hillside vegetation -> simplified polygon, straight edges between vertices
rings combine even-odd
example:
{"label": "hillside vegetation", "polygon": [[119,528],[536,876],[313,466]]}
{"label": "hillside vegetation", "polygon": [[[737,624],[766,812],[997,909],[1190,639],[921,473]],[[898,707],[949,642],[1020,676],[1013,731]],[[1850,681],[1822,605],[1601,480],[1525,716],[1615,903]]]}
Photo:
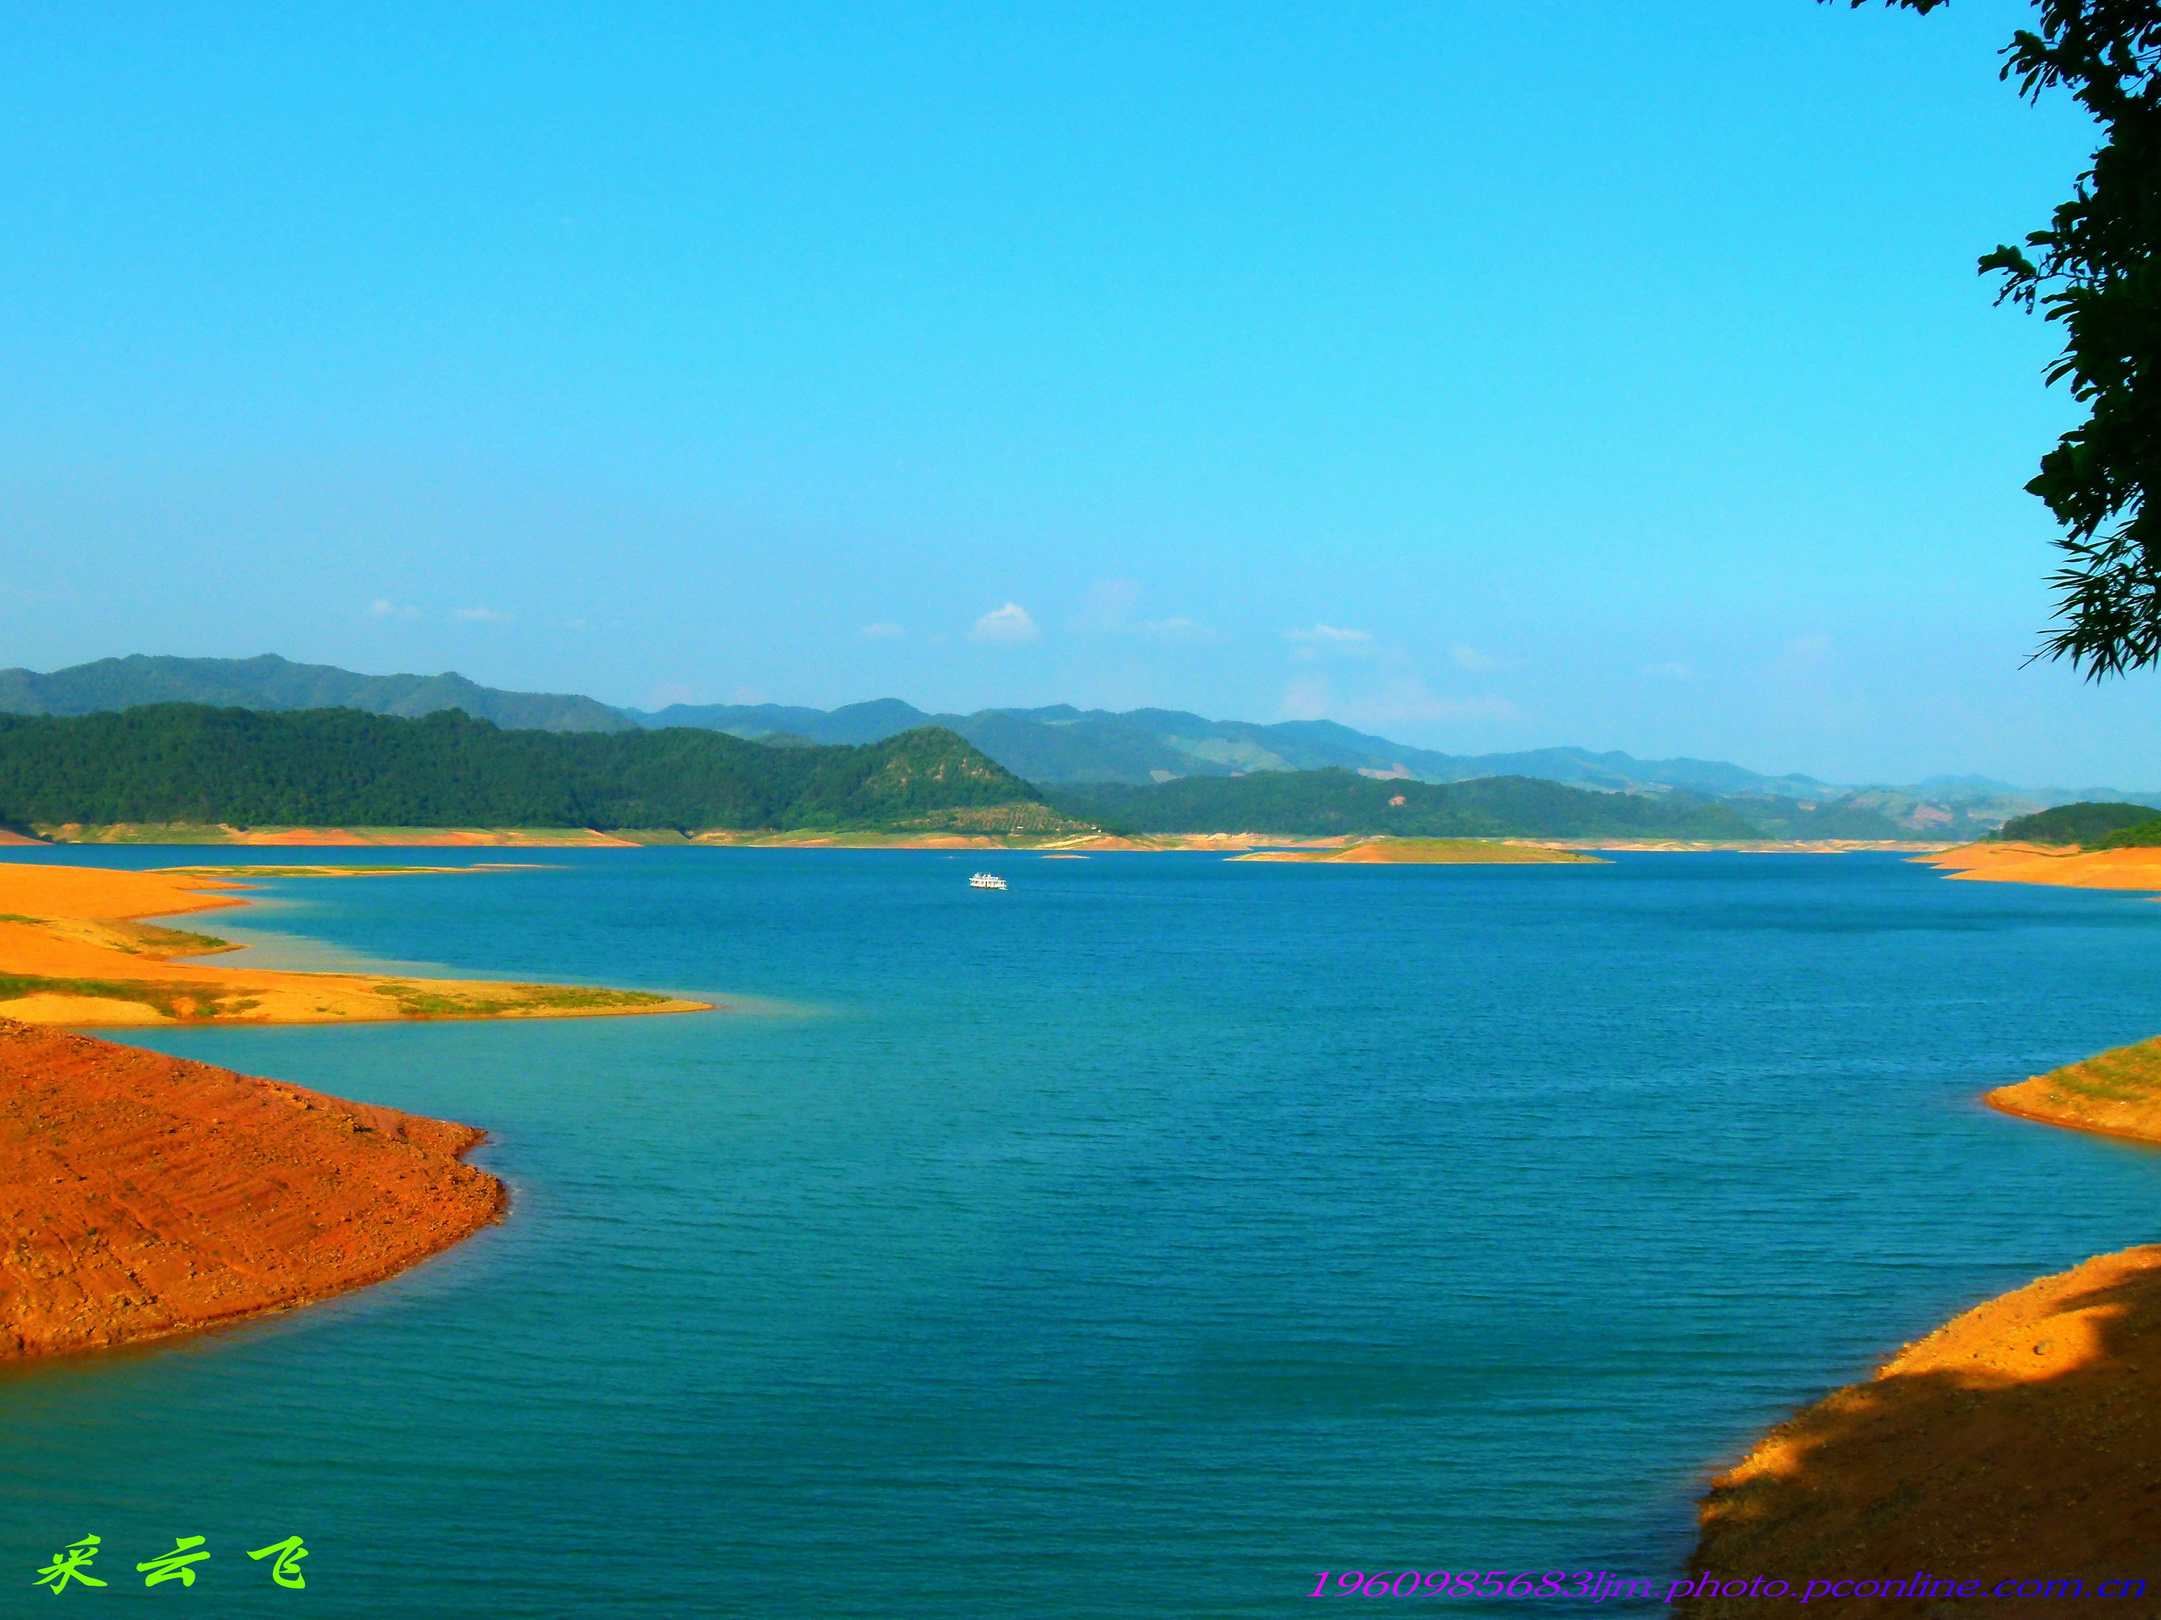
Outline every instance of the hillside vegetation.
{"label": "hillside vegetation", "polygon": [[1262,773],[1236,778],[1188,778],[1150,787],[1103,784],[1048,793],[1047,800],[1068,814],[1131,832],[1261,832],[1300,836],[1386,833],[1406,837],[1623,837],[1742,840],[1761,836],[1754,825],[1727,806],[1680,792],[1659,797],[1586,791],[1526,777],[1494,777],[1444,785],[1375,780],[1343,768],[1311,771]]}
{"label": "hillside vegetation", "polygon": [[[279,711],[337,707],[411,718],[453,708],[510,729],[607,732],[696,727],[771,746],[866,745],[934,725],[955,733],[1020,780],[1081,790],[1099,784],[1149,785],[1174,779],[1347,768],[1375,778],[1446,784],[1497,777],[1528,777],[1582,789],[1725,801],[1765,837],[1780,839],[1917,839],[1967,842],[2069,794],[2021,789],[1979,777],[1940,777],[1906,787],[1839,787],[1802,775],[1767,776],[1732,763],[1683,757],[1659,759],[1565,747],[1462,756],[1422,749],[1325,720],[1260,723],[1211,719],[1188,711],[1148,708],[1120,712],[1062,706],[932,714],[892,697],[826,710],[790,705],[674,705],[656,712],[615,708],[576,694],[507,691],[480,685],[456,673],[371,675],[267,655],[244,659],[136,656],[54,670],[0,669],[0,712],[75,715],[175,702]],[[2115,790],[2092,790],[2091,798],[2125,798]]]}
{"label": "hillside vegetation", "polygon": [[248,826],[561,827],[704,830],[900,827],[989,826],[985,813],[1010,804],[1032,824],[1044,819],[1031,788],[949,732],[928,727],[862,747],[768,748],[713,731],[680,729],[603,734],[504,729],[453,710],[407,720],[332,708],[279,713],[170,703],[76,717],[0,716],[0,819],[17,826],[143,822]]}
{"label": "hillside vegetation", "polygon": [[[2055,807],[2008,821],[1992,836],[1998,840],[2047,844],[2072,844],[2096,848],[2116,835],[2156,820],[2156,811],[2152,807],[2120,802],[2081,802]],[[2157,839],[2140,841],[2161,842]]]}

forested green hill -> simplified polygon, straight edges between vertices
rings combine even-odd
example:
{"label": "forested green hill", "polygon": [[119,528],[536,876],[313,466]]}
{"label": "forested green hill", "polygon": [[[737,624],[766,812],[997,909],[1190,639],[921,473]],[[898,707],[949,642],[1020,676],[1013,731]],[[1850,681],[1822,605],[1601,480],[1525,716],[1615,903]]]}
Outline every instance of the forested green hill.
{"label": "forested green hill", "polygon": [[236,826],[582,827],[634,829],[791,829],[949,825],[955,815],[1034,800],[1034,790],[947,730],[927,727],[864,746],[771,748],[709,730],[676,729],[609,734],[506,730],[454,710],[406,720],[335,708],[276,712],[168,704],[74,717],[0,716],[0,819],[13,824],[220,823]]}
{"label": "forested green hill", "polygon": [[1581,790],[1530,777],[1492,777],[1442,785],[1369,778],[1344,768],[1296,772],[1267,772],[1232,778],[1192,777],[1145,788],[1111,784],[1064,789],[1045,795],[1053,806],[1076,818],[1095,819],[1129,832],[1261,832],[1303,836],[1382,833],[1423,837],[1533,836],[1552,837],[1625,837],[1739,840],[1762,836],[1754,825],[1726,805],[1680,792],[1657,797]]}
{"label": "forested green hill", "polygon": [[1991,837],[2005,841],[2096,846],[2113,836],[2154,821],[2157,813],[2152,807],[2121,802],[2081,802],[2058,806],[2008,821]]}

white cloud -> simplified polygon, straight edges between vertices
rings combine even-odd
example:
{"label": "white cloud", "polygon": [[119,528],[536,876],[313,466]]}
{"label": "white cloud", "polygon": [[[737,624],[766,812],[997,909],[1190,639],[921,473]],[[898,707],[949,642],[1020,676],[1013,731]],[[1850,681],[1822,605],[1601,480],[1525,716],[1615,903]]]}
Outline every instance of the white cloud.
{"label": "white cloud", "polygon": [[1142,624],[1136,628],[1140,635],[1166,645],[1199,645],[1212,643],[1218,639],[1216,632],[1206,625],[1186,617],[1180,616]]}
{"label": "white cloud", "polygon": [[1136,621],[1135,609],[1143,589],[1132,580],[1111,579],[1094,582],[1084,593],[1080,610],[1070,619],[1068,628],[1078,634],[1116,637],[1129,636],[1169,646],[1208,644],[1220,639],[1212,628],[1190,617],[1177,615],[1149,621]]}
{"label": "white cloud", "polygon": [[1334,656],[1365,657],[1373,652],[1375,639],[1371,632],[1317,623],[1310,627],[1285,631],[1285,638],[1295,644],[1294,656],[1308,661]]}
{"label": "white cloud", "polygon": [[459,620],[470,622],[488,622],[495,623],[510,622],[514,616],[508,613],[496,611],[483,605],[457,609],[454,616]]}
{"label": "white cloud", "polygon": [[1690,665],[1677,661],[1669,661],[1650,666],[1644,673],[1670,679],[1687,680],[1696,678],[1696,673]]}
{"label": "white cloud", "polygon": [[1464,644],[1459,644],[1452,649],[1452,659],[1460,668],[1476,672],[1491,672],[1504,668],[1504,662],[1500,658]]}
{"label": "white cloud", "polygon": [[1001,607],[986,613],[976,620],[970,632],[971,639],[981,642],[1008,645],[1019,645],[1037,640],[1041,634],[1033,618],[1019,605],[1010,601]]}
{"label": "white cloud", "polygon": [[1432,693],[1421,680],[1409,679],[1388,682],[1377,690],[1355,698],[1340,699],[1326,678],[1294,682],[1285,692],[1282,708],[1286,719],[1328,719],[1364,726],[1423,721],[1454,722],[1507,722],[1520,718],[1520,711],[1506,699],[1495,696],[1461,699],[1441,697]]}
{"label": "white cloud", "polygon": [[1127,628],[1142,588],[1131,580],[1113,579],[1096,582],[1084,593],[1081,610],[1072,620],[1072,628],[1082,631],[1116,632]]}
{"label": "white cloud", "polygon": [[1293,682],[1285,691],[1282,706],[1284,718],[1294,720],[1312,720],[1326,717],[1333,704],[1333,691],[1325,679]]}
{"label": "white cloud", "polygon": [[1387,692],[1350,706],[1346,714],[1356,723],[1379,724],[1418,720],[1435,721],[1508,721],[1520,718],[1520,711],[1507,699],[1495,696],[1469,699],[1445,699],[1418,690]]}
{"label": "white cloud", "polygon": [[1793,639],[1771,660],[1768,667],[1775,674],[1786,676],[1811,676],[1828,670],[1837,660],[1837,650],[1831,638],[1823,634],[1810,634]]}
{"label": "white cloud", "polygon": [[418,618],[421,612],[414,606],[397,604],[387,599],[377,598],[369,604],[368,611],[371,615],[382,617]]}
{"label": "white cloud", "polygon": [[866,625],[861,632],[862,638],[870,640],[893,640],[902,638],[905,633],[903,627],[896,623],[881,621]]}

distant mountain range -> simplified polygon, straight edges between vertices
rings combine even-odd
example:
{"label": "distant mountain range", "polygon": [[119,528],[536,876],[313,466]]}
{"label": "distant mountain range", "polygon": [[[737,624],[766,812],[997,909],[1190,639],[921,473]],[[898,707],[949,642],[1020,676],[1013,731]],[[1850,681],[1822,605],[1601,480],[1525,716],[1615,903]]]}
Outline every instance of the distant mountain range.
{"label": "distant mountain range", "polygon": [[883,699],[828,711],[780,705],[677,705],[655,713],[622,711],[645,726],[704,726],[753,740],[793,737],[820,743],[862,743],[930,723],[953,729],[1026,780],[1050,783],[1149,783],[1190,776],[1236,776],[1259,772],[1343,767],[1372,775],[1444,783],[1501,775],[1526,776],[1615,792],[1684,788],[1715,794],[1747,791],[1800,797],[1839,791],[1808,776],[1769,777],[1728,763],[1683,759],[1640,761],[1628,755],[1563,748],[1463,757],[1414,747],[1324,720],[1266,724],[1210,720],[1190,712],[1156,709],[1116,712],[1066,707],[986,710],[967,715],[925,713],[899,700]]}
{"label": "distant mountain range", "polygon": [[367,676],[330,666],[294,663],[272,654],[246,659],[133,656],[101,660],[44,674],[21,668],[0,669],[0,713],[69,716],[175,702],[276,711],[339,707],[408,718],[456,708],[505,728],[579,732],[618,732],[636,729],[636,723],[610,707],[584,696],[506,692],[481,686],[458,674]]}
{"label": "distant mountain range", "polygon": [[1466,756],[1418,748],[1328,721],[1257,723],[1215,720],[1175,710],[989,709],[966,715],[931,713],[890,697],[829,710],[783,705],[674,705],[656,712],[613,708],[585,696],[512,692],[483,687],[458,674],[370,676],[266,655],[245,660],[132,656],[45,673],[0,669],[0,712],[65,716],[176,701],[273,711],[337,707],[408,718],[454,708],[506,728],[599,733],[689,726],[774,745],[875,743],[930,724],[951,729],[1017,777],[1042,785],[1075,789],[1340,768],[1374,779],[1446,784],[1508,775],[1612,793],[1698,795],[1725,802],[1772,836],[1874,838],[1975,837],[2009,818],[2071,801],[2104,800],[2161,805],[2161,796],[2109,788],[2028,789],[1977,776],[1938,777],[1899,787],[1843,787],[1798,774],[1771,776],[1730,763],[1683,758],[1643,760],[1622,752],[1561,748]]}

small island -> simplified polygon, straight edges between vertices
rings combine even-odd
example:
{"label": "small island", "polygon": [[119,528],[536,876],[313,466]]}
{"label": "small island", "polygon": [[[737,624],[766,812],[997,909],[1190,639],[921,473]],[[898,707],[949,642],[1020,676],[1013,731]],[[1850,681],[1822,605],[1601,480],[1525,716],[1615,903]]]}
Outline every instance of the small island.
{"label": "small island", "polygon": [[1260,850],[1229,857],[1237,861],[1340,864],[1610,864],[1586,853],[1547,845],[1495,839],[1375,837],[1332,849]]}

